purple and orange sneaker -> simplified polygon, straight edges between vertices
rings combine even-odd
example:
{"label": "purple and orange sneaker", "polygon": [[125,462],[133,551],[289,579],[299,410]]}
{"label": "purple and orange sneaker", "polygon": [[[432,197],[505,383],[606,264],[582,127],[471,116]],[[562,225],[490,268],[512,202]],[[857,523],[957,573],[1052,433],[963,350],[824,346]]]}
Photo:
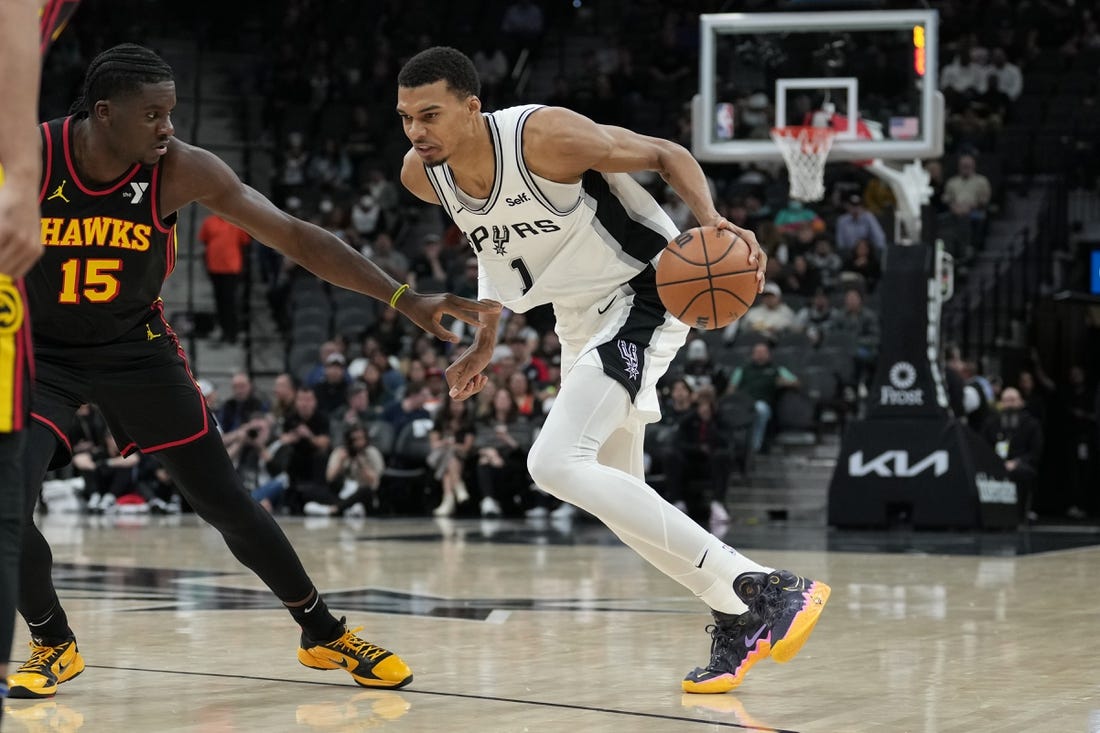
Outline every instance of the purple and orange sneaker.
{"label": "purple and orange sneaker", "polygon": [[831,592],[830,587],[822,582],[800,577],[786,570],[775,570],[770,573],[754,572],[743,573],[734,580],[733,587],[735,592],[754,614],[766,623],[772,658],[781,663],[788,662],[796,656],[810,635]]}
{"label": "purple and orange sneaker", "polygon": [[768,657],[771,650],[771,637],[768,626],[756,615],[751,612],[735,615],[724,614],[717,611],[712,611],[715,623],[706,627],[712,638],[710,661],[705,668],[696,668],[682,680],[682,690],[690,693],[715,694],[727,692],[739,686],[748,670],[757,662]]}

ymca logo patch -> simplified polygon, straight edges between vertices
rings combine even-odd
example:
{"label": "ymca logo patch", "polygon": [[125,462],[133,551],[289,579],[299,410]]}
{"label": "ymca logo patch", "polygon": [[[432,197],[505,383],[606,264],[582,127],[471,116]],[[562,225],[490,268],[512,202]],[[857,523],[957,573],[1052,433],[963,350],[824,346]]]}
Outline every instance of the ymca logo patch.
{"label": "ymca logo patch", "polygon": [[131,182],[130,185],[132,190],[123,193],[123,197],[132,199],[129,201],[133,205],[139,204],[143,199],[146,192],[149,186],[149,182]]}

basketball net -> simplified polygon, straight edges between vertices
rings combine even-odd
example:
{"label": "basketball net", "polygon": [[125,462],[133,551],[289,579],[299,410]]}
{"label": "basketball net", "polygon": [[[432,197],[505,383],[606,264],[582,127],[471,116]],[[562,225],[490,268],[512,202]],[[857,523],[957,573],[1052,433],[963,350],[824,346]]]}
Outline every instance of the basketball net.
{"label": "basketball net", "polygon": [[832,146],[836,131],[827,127],[801,126],[789,126],[780,128],[772,128],[770,135],[780,149],[788,170],[790,186],[789,192],[790,198],[802,201],[819,201],[825,197],[824,174],[826,160]]}

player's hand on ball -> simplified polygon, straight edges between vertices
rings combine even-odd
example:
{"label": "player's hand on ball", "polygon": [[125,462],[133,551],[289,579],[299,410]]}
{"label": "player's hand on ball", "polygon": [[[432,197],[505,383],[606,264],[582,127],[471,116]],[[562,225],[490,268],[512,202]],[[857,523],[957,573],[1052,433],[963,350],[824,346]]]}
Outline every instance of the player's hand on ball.
{"label": "player's hand on ball", "polygon": [[723,217],[719,216],[707,223],[711,226],[729,231],[747,243],[749,250],[748,264],[757,268],[757,292],[762,294],[765,283],[767,261],[768,257],[759,244],[754,233],[750,230],[736,226]]}

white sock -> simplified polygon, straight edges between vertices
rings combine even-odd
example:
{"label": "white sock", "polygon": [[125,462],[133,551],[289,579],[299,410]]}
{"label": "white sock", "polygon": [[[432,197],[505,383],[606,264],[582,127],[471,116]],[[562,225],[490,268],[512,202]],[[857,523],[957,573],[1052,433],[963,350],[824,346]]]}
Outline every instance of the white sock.
{"label": "white sock", "polygon": [[695,593],[712,609],[725,613],[743,613],[747,608],[733,590],[732,581],[740,574],[746,572],[759,572],[770,573],[773,569],[756,563],[715,537],[711,536],[712,541],[703,549],[695,564],[724,581],[715,584],[701,593]]}
{"label": "white sock", "polygon": [[731,548],[712,535],[693,563],[684,561],[680,558],[645,541],[611,527],[626,544],[664,574],[687,588],[710,608],[728,614],[740,614],[748,609],[733,590],[732,581],[739,573],[754,571],[771,572],[770,568],[759,565]]}

